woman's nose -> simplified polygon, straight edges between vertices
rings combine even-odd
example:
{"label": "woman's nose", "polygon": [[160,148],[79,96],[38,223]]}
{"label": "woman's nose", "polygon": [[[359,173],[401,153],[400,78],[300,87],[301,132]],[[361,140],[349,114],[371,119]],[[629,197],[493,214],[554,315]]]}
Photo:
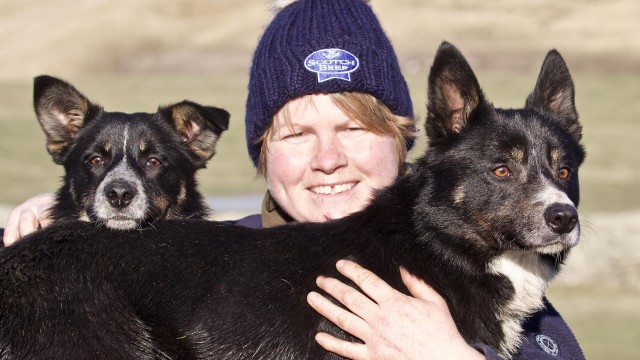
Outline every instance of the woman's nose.
{"label": "woman's nose", "polygon": [[342,145],[336,134],[329,135],[331,136],[318,137],[315,148],[315,152],[310,165],[313,170],[320,171],[327,173],[332,173],[342,167],[347,165],[348,161]]}

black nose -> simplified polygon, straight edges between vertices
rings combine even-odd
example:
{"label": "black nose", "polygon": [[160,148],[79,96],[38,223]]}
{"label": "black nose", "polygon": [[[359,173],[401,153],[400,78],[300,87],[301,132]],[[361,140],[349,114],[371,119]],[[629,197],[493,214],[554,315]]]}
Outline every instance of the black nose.
{"label": "black nose", "polygon": [[564,234],[571,232],[575,227],[578,221],[578,215],[575,207],[565,204],[555,204],[547,208],[544,215],[546,222],[555,233]]}
{"label": "black nose", "polygon": [[132,201],[137,194],[135,187],[130,184],[126,182],[118,181],[114,181],[107,185],[104,191],[107,198],[109,202],[113,207],[118,208],[123,208],[128,206]]}

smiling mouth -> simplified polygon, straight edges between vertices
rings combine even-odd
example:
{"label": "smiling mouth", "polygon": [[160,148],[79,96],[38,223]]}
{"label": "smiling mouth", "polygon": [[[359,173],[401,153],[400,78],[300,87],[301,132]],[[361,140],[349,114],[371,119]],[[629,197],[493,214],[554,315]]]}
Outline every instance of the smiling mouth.
{"label": "smiling mouth", "polygon": [[331,185],[315,186],[308,189],[313,192],[317,194],[324,195],[333,195],[341,193],[349,190],[353,188],[358,182],[353,182],[351,183],[339,184],[335,185]]}

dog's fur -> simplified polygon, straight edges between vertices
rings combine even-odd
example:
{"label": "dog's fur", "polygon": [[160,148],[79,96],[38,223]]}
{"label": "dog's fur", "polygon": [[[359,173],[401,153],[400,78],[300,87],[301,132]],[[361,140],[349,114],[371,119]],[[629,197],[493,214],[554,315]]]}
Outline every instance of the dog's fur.
{"label": "dog's fur", "polygon": [[47,228],[4,251],[0,256],[0,354],[2,359],[109,358],[135,359],[166,358],[220,359],[330,359],[338,356],[323,350],[313,339],[317,331],[327,331],[345,338],[351,338],[308,307],[305,299],[319,274],[338,276],[333,266],[338,259],[349,258],[374,271],[393,286],[404,291],[398,271],[400,265],[427,282],[444,297],[461,334],[470,343],[487,343],[507,358],[519,347],[523,318],[542,308],[546,284],[557,272],[570,248],[578,243],[578,168],[584,157],[571,77],[561,56],[553,50],[546,57],[535,88],[522,110],[498,110],[487,102],[468,63],[455,47],[443,42],[436,55],[429,79],[427,131],[431,146],[410,173],[377,194],[369,207],[348,217],[326,223],[303,223],[258,230],[207,221],[164,221],[148,231],[108,232],[79,222]]}
{"label": "dog's fur", "polygon": [[92,102],[69,83],[50,76],[40,76],[34,79],[34,105],[37,118],[46,136],[47,148],[54,161],[65,168],[64,184],[56,193],[56,200],[51,210],[51,217],[54,221],[76,219],[93,222],[114,229],[138,228],[162,219],[193,218],[204,218],[209,211],[196,187],[195,173],[215,154],[216,143],[221,134],[228,126],[229,115],[225,110],[203,106],[187,101],[159,108],[155,114],[143,113],[126,114],[119,112],[108,112]]}

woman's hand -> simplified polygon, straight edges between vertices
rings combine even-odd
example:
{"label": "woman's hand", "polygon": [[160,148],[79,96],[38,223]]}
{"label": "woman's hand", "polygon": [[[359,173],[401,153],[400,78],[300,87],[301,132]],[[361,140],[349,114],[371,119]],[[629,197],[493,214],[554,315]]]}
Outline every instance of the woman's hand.
{"label": "woman's hand", "polygon": [[350,311],[344,310],[319,294],[312,291],[308,296],[308,302],[318,312],[345,331],[362,340],[364,344],[350,342],[338,339],[326,333],[318,333],[315,340],[325,349],[347,358],[359,360],[372,359],[484,359],[484,356],[468,345],[459,333],[443,298],[433,289],[423,281],[410,274],[406,269],[400,268],[402,280],[414,297],[404,295],[390,286],[373,273],[350,261],[342,260],[337,263],[338,271],[354,282],[368,297],[352,287],[332,278],[318,277],[317,282],[318,286],[347,307]]}
{"label": "woman's hand", "polygon": [[40,194],[29,199],[12,210],[7,221],[4,231],[3,241],[5,246],[9,246],[16,241],[34,231],[47,226],[51,223],[48,212],[49,208],[54,204],[55,198],[55,194],[51,193]]}

